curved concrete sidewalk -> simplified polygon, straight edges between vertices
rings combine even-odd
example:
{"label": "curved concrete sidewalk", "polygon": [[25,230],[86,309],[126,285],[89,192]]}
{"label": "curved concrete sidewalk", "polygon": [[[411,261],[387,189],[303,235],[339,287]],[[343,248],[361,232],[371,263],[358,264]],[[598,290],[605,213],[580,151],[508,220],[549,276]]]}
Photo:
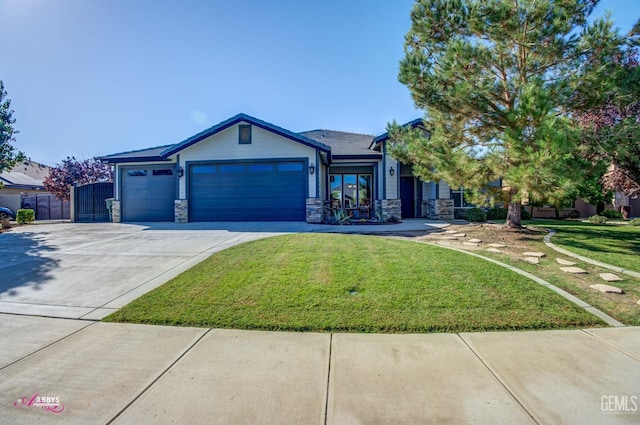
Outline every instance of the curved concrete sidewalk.
{"label": "curved concrete sidewalk", "polygon": [[[13,342],[0,345],[0,422],[15,424],[175,424],[281,424],[304,425],[393,423],[416,424],[628,424],[640,422],[638,398],[640,394],[640,328],[611,328],[587,330],[396,335],[265,332],[104,323],[0,314],[0,340]],[[34,395],[59,399],[51,412],[33,404]]]}
{"label": "curved concrete sidewalk", "polygon": [[551,243],[551,239],[556,233],[553,229],[545,228],[549,233],[543,239],[544,243],[549,247],[556,251],[568,256],[578,259],[584,262],[598,266],[619,273],[624,274],[640,279],[640,273],[635,271],[625,269],[585,257],[567,250],[556,245]]}

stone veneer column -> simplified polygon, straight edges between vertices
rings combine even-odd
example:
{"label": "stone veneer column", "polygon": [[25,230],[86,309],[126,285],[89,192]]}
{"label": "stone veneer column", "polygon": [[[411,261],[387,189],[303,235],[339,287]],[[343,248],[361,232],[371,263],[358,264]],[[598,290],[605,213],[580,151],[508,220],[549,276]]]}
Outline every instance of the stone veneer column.
{"label": "stone veneer column", "polygon": [[401,220],[401,199],[384,199],[382,200],[374,200],[374,214],[376,215],[381,214],[383,221]]}
{"label": "stone veneer column", "polygon": [[[437,220],[454,220],[454,204],[453,199],[431,199],[426,201],[426,217],[430,219]],[[424,208],[424,201],[423,206]]]}
{"label": "stone veneer column", "polygon": [[175,200],[174,205],[175,223],[188,223],[188,200]]}
{"label": "stone veneer column", "polygon": [[428,208],[429,201],[427,200],[423,200],[421,201],[420,216],[422,218],[428,218],[429,216],[429,206]]}
{"label": "stone veneer column", "polygon": [[113,223],[120,223],[121,221],[121,201],[117,200],[113,200],[111,208],[112,220]]}
{"label": "stone veneer column", "polygon": [[324,218],[324,204],[322,198],[307,198],[306,203],[306,222],[315,224],[322,223]]}

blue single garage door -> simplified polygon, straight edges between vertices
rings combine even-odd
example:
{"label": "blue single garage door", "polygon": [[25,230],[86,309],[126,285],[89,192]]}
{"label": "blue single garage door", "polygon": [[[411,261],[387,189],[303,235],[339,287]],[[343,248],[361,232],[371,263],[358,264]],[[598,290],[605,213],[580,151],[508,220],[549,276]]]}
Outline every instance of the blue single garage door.
{"label": "blue single garage door", "polygon": [[189,213],[190,221],[296,221],[305,220],[306,216],[305,202],[307,191],[307,179],[305,161],[279,161],[275,162],[219,163],[194,164],[189,167]]}
{"label": "blue single garage door", "polygon": [[174,202],[176,198],[177,178],[174,165],[145,166],[127,167],[122,169],[122,203],[121,207],[122,215],[122,221],[174,221]]}

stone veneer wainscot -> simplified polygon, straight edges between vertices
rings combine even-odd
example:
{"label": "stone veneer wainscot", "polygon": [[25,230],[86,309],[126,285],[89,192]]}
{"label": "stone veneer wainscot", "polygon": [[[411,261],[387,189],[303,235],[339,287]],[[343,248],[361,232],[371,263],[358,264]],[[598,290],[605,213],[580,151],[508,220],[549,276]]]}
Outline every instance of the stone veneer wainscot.
{"label": "stone veneer wainscot", "polygon": [[316,223],[314,224],[322,223],[324,217],[323,204],[323,200],[320,198],[313,197],[315,198],[307,198],[306,203],[306,222],[309,223]]}
{"label": "stone veneer wainscot", "polygon": [[188,200],[175,200],[174,205],[175,223],[188,223]]}

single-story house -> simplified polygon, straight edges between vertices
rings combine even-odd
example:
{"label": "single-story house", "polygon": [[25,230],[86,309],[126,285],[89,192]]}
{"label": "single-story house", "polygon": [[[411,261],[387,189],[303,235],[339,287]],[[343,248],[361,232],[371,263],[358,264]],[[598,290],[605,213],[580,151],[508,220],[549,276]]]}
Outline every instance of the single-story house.
{"label": "single-story house", "polygon": [[28,196],[39,196],[48,194],[44,186],[43,181],[48,175],[50,171],[50,167],[30,160],[26,160],[18,163],[13,167],[0,173],[0,206],[9,208],[15,212],[23,206],[23,199]]}
{"label": "single-story house", "polygon": [[[176,144],[106,155],[99,159],[115,166],[114,197],[112,213],[114,222],[157,221],[192,222],[205,221],[303,221],[319,223],[338,207],[354,218],[379,216],[385,219],[417,217],[453,218],[454,197],[462,198],[444,183],[423,182],[413,175],[410,166],[399,163],[386,153],[387,133],[376,136],[329,130],[316,130],[297,133],[241,113]],[[421,126],[422,120],[415,120],[408,125]]]}
{"label": "single-story house", "polygon": [[[423,181],[413,174],[411,166],[400,163],[387,153],[388,134],[370,135],[330,130],[314,130],[297,133],[241,113],[175,144],[113,154],[101,157],[102,161],[115,166],[114,195],[112,214],[113,222],[159,221],[191,222],[204,221],[303,221],[319,224],[338,208],[354,218],[377,217],[384,220],[419,217],[450,220],[456,216],[464,218],[464,210],[473,206],[465,201],[464,188],[451,188],[447,183]],[[591,207],[578,200],[575,206],[582,216],[591,215]],[[422,119],[418,119],[406,124],[412,127],[423,127]],[[544,216],[544,209],[537,208],[534,216]]]}
{"label": "single-story house", "polygon": [[41,193],[46,192],[43,182],[50,172],[50,167],[30,160],[26,160],[16,164],[15,166],[8,170],[5,170],[0,173],[0,195],[22,194],[33,193]]}

